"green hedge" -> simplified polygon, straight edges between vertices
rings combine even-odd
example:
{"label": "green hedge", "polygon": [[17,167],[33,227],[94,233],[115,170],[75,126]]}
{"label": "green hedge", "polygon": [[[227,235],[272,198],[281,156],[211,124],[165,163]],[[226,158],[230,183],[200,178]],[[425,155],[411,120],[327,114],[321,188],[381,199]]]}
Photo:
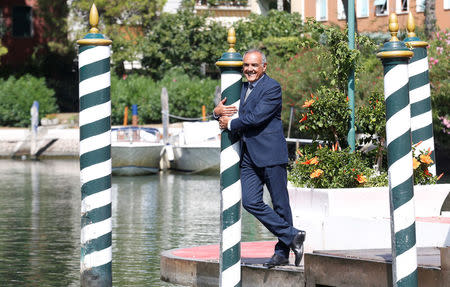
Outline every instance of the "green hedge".
{"label": "green hedge", "polygon": [[[202,105],[206,106],[207,114],[210,114],[214,107],[214,97],[215,87],[220,84],[218,80],[202,79],[195,77],[191,77],[177,70],[173,70],[165,75],[161,81],[156,82],[149,77],[137,75],[131,75],[124,79],[116,77],[112,77],[111,89],[112,109],[112,124],[117,125],[123,124],[123,115],[125,106],[129,106],[129,114],[128,118],[131,122],[131,105],[138,104],[139,124],[150,123],[161,123],[161,102],[160,100],[162,87],[166,87],[169,95],[169,112],[174,115],[191,118],[197,118],[202,116]],[[177,120],[171,118],[170,122],[176,122]]]}
{"label": "green hedge", "polygon": [[26,75],[17,79],[12,76],[5,80],[0,78],[0,126],[4,126],[25,127],[30,125],[31,121],[30,109],[34,101],[39,101],[39,118],[43,117],[47,114],[57,112],[57,108],[53,90],[46,87],[45,78],[37,78],[30,75]]}

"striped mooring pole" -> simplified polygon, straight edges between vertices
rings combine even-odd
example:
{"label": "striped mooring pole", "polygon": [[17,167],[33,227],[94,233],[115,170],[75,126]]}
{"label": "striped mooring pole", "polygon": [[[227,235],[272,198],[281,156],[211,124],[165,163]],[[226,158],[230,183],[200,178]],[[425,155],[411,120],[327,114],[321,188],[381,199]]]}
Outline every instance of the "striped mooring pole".
{"label": "striped mooring pole", "polygon": [[417,275],[417,261],[414,195],[413,186],[413,172],[411,142],[411,134],[408,74],[408,60],[413,56],[413,52],[407,48],[403,42],[399,41],[396,35],[398,31],[398,22],[396,14],[392,13],[389,18],[389,27],[392,37],[390,41],[386,43],[377,55],[382,61],[384,69],[384,92],[386,104],[386,139],[388,154],[388,169],[390,202],[393,285],[398,287],[409,286],[417,286],[418,282]]}
{"label": "striped mooring pole", "polygon": [[89,19],[91,27],[90,31],[84,38],[77,41],[79,45],[79,97],[80,155],[81,207],[81,258],[80,267],[81,275],[80,286],[112,286],[112,242],[111,197],[111,112],[110,89],[110,50],[111,40],[106,39],[97,29],[98,21],[98,12],[94,4],[92,6]]}
{"label": "striped mooring pole", "polygon": [[[428,43],[420,40],[415,33],[415,26],[414,19],[410,11],[407,23],[408,37],[403,41],[413,48],[414,55],[409,62],[408,66],[409,80],[409,95],[411,107],[411,121],[412,143],[416,144],[422,141],[420,149],[431,150],[431,157],[434,163],[428,168],[430,173],[435,176],[436,174],[436,161],[434,151],[434,143],[432,117],[431,98],[428,65],[427,49]],[[418,148],[415,153],[419,153]]]}
{"label": "striped mooring pole", "polygon": [[[239,165],[240,161],[240,153],[239,138],[227,130],[222,130],[221,137],[220,176],[221,202],[221,230],[220,253],[220,274],[219,283],[221,287],[241,286],[241,250],[240,246],[241,236],[241,192],[240,169]],[[221,72],[221,99],[227,98],[226,105],[234,105],[239,108],[242,79],[241,69],[243,64],[241,55],[235,51],[234,46],[236,42],[235,32],[232,27],[228,32],[228,42],[231,46],[216,63]],[[232,117],[238,117],[237,113]]]}

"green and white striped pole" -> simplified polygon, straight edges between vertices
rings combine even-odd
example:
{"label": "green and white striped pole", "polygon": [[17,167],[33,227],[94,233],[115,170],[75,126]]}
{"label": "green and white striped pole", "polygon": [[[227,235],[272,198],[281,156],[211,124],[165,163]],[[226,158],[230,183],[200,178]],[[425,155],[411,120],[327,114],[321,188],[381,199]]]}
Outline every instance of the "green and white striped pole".
{"label": "green and white striped pole", "polygon": [[[420,149],[431,150],[431,157],[434,163],[428,168],[431,174],[436,175],[436,163],[434,151],[434,143],[432,117],[431,98],[428,65],[427,49],[428,43],[423,41],[416,37],[414,19],[410,11],[407,22],[408,36],[404,41],[405,43],[413,48],[414,55],[411,59],[408,65],[409,81],[410,90],[409,95],[411,107],[411,121],[412,143],[416,144],[422,141]],[[418,148],[415,153],[420,153]]]}
{"label": "green and white striped pole", "polygon": [[392,37],[390,41],[386,43],[377,55],[382,61],[384,69],[384,90],[386,105],[386,140],[388,152],[388,168],[390,199],[391,227],[393,286],[402,287],[406,286],[410,287],[417,286],[417,261],[413,178],[412,154],[411,147],[411,137],[408,74],[408,60],[413,56],[413,52],[409,50],[403,42],[399,41],[396,35],[398,31],[398,23],[396,14],[392,13],[389,18],[389,27]]}
{"label": "green and white striped pole", "polygon": [[111,112],[110,89],[110,47],[111,41],[105,38],[97,29],[98,21],[98,12],[94,4],[90,11],[90,23],[92,27],[87,35],[83,39],[76,41],[79,45],[79,96],[80,154],[81,208],[81,256],[80,269],[81,273],[80,282],[81,286],[112,286],[112,243],[111,194]]}
{"label": "green and white striped pole", "polygon": [[[240,246],[241,238],[241,192],[240,169],[239,165],[240,161],[240,153],[239,138],[232,135],[230,131],[222,129],[221,138],[220,173],[221,203],[221,230],[220,253],[220,274],[219,283],[221,287],[241,286],[241,250]],[[231,28],[228,32],[228,42],[230,46],[229,50],[215,63],[221,69],[221,93],[222,99],[227,98],[226,105],[234,105],[239,108],[242,79],[241,69],[243,64],[241,55],[235,51],[234,46],[236,41],[234,28]],[[238,117],[236,113],[233,117]]]}

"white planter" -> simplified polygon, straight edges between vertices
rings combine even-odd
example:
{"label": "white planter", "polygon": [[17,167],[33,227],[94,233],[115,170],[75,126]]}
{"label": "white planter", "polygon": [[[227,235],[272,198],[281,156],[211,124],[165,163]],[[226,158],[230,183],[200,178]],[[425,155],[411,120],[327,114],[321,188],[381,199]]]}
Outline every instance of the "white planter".
{"label": "white planter", "polygon": [[[306,230],[307,234],[305,245],[306,250],[343,249],[383,248],[390,248],[391,243],[390,236],[390,218],[389,191],[388,187],[372,188],[328,189],[296,188],[288,187],[294,224],[297,228]],[[441,207],[450,190],[450,184],[436,184],[438,185],[414,186],[416,217],[418,217],[416,222],[417,246],[439,246],[450,245],[450,240],[447,236],[450,226],[450,220],[425,220],[421,218],[439,217]]]}

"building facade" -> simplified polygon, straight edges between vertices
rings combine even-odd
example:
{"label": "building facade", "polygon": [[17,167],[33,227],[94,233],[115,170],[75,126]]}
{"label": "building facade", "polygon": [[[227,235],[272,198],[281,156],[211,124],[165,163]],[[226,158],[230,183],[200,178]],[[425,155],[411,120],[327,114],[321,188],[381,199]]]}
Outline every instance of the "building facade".
{"label": "building facade", "polygon": [[35,47],[44,42],[42,35],[43,34],[44,24],[42,20],[36,17],[35,8],[37,0],[23,0],[19,1],[9,0],[0,0],[0,7],[1,29],[2,33],[1,37],[2,45],[8,48],[8,53],[2,57],[2,64],[13,66],[23,65],[35,51]]}
{"label": "building facade", "polygon": [[[406,27],[407,16],[411,10],[416,22],[416,26],[420,27],[424,23],[425,17],[424,13],[425,9],[425,0],[355,0],[355,13],[357,24],[358,32],[387,32],[388,15],[394,11],[398,16],[400,28]],[[296,12],[301,14],[305,19],[314,17],[317,21],[329,24],[336,24],[344,28],[346,24],[346,19],[343,2],[348,0],[292,0],[291,5],[291,12]],[[435,6],[437,25],[440,29],[450,29],[450,0],[435,0]]]}
{"label": "building facade", "polygon": [[[194,8],[195,12],[199,14],[209,14],[211,20],[220,22],[225,26],[229,26],[236,21],[247,18],[252,13],[265,15],[269,10],[269,0],[196,0]],[[167,0],[162,12],[174,13],[178,10],[181,4],[182,0]]]}

